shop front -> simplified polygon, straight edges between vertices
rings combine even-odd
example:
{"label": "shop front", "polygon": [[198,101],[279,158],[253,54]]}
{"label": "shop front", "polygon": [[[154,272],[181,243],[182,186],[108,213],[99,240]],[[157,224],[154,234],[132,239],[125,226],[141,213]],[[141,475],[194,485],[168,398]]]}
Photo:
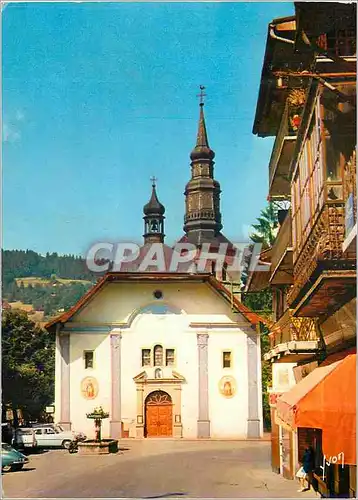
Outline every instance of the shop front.
{"label": "shop front", "polygon": [[276,409],[276,403],[280,394],[276,393],[271,393],[269,397],[271,414],[271,462],[272,470],[277,473],[280,474],[287,479],[294,479],[297,466],[296,439],[296,435],[295,431],[277,418]]}
{"label": "shop front", "polygon": [[282,421],[290,428],[297,431],[297,444],[298,460],[302,457],[307,442],[311,445],[315,453],[314,487],[325,497],[334,496],[355,496],[356,488],[356,398],[356,354],[350,354],[337,361],[333,358],[326,361],[303,379],[292,389],[278,398],[276,412],[276,422]]}

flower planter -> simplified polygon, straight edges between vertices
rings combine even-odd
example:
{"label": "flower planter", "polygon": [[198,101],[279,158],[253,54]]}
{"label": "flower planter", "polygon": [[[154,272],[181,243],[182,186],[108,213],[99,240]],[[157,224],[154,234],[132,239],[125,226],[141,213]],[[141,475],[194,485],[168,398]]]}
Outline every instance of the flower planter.
{"label": "flower planter", "polygon": [[118,440],[110,439],[101,439],[101,432],[102,420],[109,417],[109,413],[104,411],[102,407],[97,407],[92,412],[87,414],[87,418],[94,420],[95,426],[95,439],[89,439],[78,443],[78,452],[83,455],[98,455],[114,453],[118,453]]}
{"label": "flower planter", "polygon": [[114,453],[118,453],[118,440],[108,439],[103,439],[100,441],[92,440],[88,440],[78,443],[78,450],[79,454],[84,455],[98,455]]}

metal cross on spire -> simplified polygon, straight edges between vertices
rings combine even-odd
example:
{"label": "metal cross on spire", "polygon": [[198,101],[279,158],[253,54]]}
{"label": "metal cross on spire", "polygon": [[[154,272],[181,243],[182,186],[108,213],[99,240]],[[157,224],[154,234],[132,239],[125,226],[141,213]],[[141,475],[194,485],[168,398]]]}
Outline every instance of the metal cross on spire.
{"label": "metal cross on spire", "polygon": [[200,98],[200,106],[203,106],[204,104],[204,100],[203,98],[207,95],[204,93],[205,87],[206,86],[200,85],[200,94],[199,94],[196,96]]}
{"label": "metal cross on spire", "polygon": [[152,187],[156,187],[156,182],[158,179],[154,176],[153,175],[150,179],[150,180],[152,183]]}

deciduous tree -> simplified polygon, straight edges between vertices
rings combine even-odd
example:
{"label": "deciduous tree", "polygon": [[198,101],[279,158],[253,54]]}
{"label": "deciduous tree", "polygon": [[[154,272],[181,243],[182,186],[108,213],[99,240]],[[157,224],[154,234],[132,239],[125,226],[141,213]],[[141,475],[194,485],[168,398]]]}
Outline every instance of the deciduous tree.
{"label": "deciduous tree", "polygon": [[24,311],[4,310],[2,320],[2,399],[3,409],[9,407],[14,410],[21,409],[25,420],[36,419],[46,406],[54,401],[54,361],[55,341],[53,336],[28,319],[27,315]]}

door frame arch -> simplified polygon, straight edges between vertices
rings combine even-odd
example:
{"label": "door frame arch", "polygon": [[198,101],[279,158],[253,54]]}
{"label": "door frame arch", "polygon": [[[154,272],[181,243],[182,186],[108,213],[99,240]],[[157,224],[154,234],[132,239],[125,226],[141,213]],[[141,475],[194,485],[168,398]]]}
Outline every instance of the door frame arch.
{"label": "door frame arch", "polygon": [[[154,390],[147,395],[144,402],[144,437],[173,437],[173,402],[172,398],[168,392],[161,390]],[[148,416],[151,407],[158,408],[158,412],[157,413],[159,418],[159,411],[159,407],[166,408],[171,408],[167,415],[170,415],[170,421],[167,422],[169,429],[169,434],[165,434],[154,436],[148,436]]]}
{"label": "door frame arch", "polygon": [[173,378],[153,379],[147,377],[146,372],[142,372],[134,378],[135,386],[136,384],[137,404],[136,435],[137,438],[144,438],[145,414],[145,406],[146,398],[152,393],[158,391],[162,391],[166,393],[171,397],[172,403],[172,412],[173,420],[172,437],[178,438],[182,438],[182,404],[181,400],[182,384],[185,383],[185,378],[178,373],[173,371]]}

